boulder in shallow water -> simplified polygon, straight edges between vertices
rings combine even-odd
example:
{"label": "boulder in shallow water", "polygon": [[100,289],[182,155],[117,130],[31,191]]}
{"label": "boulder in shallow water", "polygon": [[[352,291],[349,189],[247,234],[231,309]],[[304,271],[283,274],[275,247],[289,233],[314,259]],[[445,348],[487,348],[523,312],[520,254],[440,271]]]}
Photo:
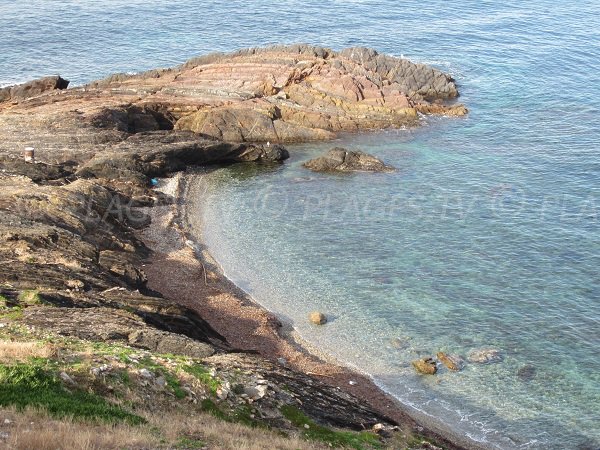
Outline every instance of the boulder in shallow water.
{"label": "boulder in shallow water", "polygon": [[361,151],[352,151],[337,147],[330,150],[323,156],[307,161],[303,166],[311,170],[319,172],[394,172],[396,169],[385,164],[377,158]]}
{"label": "boulder in shallow water", "polygon": [[437,367],[435,361],[431,358],[424,358],[413,361],[412,364],[416,371],[422,374],[430,375],[434,375],[437,371]]}
{"label": "boulder in shallow water", "polygon": [[518,369],[517,374],[517,376],[520,380],[525,382],[530,381],[534,378],[535,378],[536,373],[536,369],[534,366],[527,364]]}
{"label": "boulder in shallow water", "polygon": [[500,362],[502,361],[502,356],[499,350],[495,349],[478,349],[470,352],[467,358],[469,362],[475,363],[486,364]]}
{"label": "boulder in shallow water", "polygon": [[436,356],[441,363],[449,369],[455,371],[459,371],[464,367],[464,362],[460,356],[456,355],[450,355],[443,352],[438,352]]}
{"label": "boulder in shallow water", "polygon": [[327,323],[327,318],[323,313],[315,311],[316,312],[311,312],[309,315],[309,319],[313,324],[320,325]]}

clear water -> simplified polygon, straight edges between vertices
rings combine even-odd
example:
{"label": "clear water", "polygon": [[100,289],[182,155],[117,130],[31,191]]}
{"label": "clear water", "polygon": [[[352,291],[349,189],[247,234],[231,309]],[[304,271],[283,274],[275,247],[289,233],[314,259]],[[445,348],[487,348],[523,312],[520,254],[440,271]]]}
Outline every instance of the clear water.
{"label": "clear water", "polygon": [[[274,168],[236,166],[212,173],[203,218],[205,239],[227,273],[269,308],[292,320],[304,337],[327,348],[331,353],[371,373],[380,384],[407,404],[494,448],[593,449],[600,447],[600,269],[600,2],[512,1],[496,2],[460,0],[456,2],[334,1],[243,2],[130,0],[125,1],[0,0],[0,85],[58,72],[78,85],[117,71],[135,71],[176,64],[201,53],[274,43],[307,42],[338,48],[360,44],[434,65],[454,75],[471,113],[466,119],[428,118],[423,128],[342,137],[338,143],[375,154],[401,169],[395,174],[335,176],[314,175],[301,168],[301,162],[331,147],[331,143],[295,146],[290,163]],[[463,354],[481,347],[495,347],[504,354],[503,363],[485,366],[470,364],[460,373],[441,372],[437,377],[417,377],[410,366],[411,359],[441,350]],[[320,308],[334,319],[326,327],[316,328],[306,324],[306,312]],[[525,364],[535,367],[534,377],[526,382],[516,375]]]}

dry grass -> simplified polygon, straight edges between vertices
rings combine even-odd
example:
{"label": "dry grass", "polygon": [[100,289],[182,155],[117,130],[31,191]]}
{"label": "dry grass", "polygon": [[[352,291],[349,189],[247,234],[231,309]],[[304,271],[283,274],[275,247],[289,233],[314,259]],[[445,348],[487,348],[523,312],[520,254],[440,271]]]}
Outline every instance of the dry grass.
{"label": "dry grass", "polygon": [[0,341],[0,362],[7,362],[24,361],[32,357],[48,358],[56,355],[56,350],[53,346],[46,344],[41,344],[34,342],[24,342]]}
{"label": "dry grass", "polygon": [[[76,450],[131,449],[204,448],[212,450],[262,450],[267,449],[290,450],[322,450],[330,447],[307,442],[297,437],[287,438],[266,430],[256,429],[237,424],[227,423],[206,414],[185,415],[180,413],[147,416],[148,425],[136,427],[125,425],[95,425],[51,418],[41,411],[29,410],[20,413],[11,408],[0,408],[0,448],[15,450]],[[10,423],[5,423],[5,419],[9,419]]]}
{"label": "dry grass", "polygon": [[[159,441],[144,429],[123,425],[116,426],[104,425],[94,425],[75,422],[68,420],[54,420],[42,412],[31,410],[18,412],[10,408],[0,408],[0,436],[4,435],[4,439],[0,438],[0,448],[19,450],[37,449],[41,450],[76,449],[86,450],[128,448],[157,448]],[[5,423],[5,419],[9,419],[11,423]]]}

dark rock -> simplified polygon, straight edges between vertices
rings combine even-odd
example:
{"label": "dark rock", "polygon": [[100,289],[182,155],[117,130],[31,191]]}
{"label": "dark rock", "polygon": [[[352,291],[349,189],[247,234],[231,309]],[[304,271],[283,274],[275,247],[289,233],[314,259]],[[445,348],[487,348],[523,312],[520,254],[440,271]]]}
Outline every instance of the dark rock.
{"label": "dark rock", "polygon": [[6,87],[0,89],[0,102],[11,100],[24,100],[52,90],[63,90],[68,87],[69,81],[64,79],[59,76],[51,76],[27,82],[22,84]]}
{"label": "dark rock", "polygon": [[136,134],[115,147],[114,151],[101,153],[82,165],[77,172],[78,176],[86,178],[98,178],[117,179],[143,186],[148,185],[150,178],[163,176],[192,166],[221,163],[246,162],[280,162],[290,157],[285,148],[279,145],[237,144],[227,143],[210,139],[205,139],[194,133],[188,132],[159,132]]}
{"label": "dark rock", "polygon": [[144,330],[137,330],[128,335],[128,342],[130,345],[146,349],[155,352],[163,354],[178,354],[198,358],[203,358],[214,354],[215,350],[211,345],[193,340],[187,337],[172,333],[158,331],[150,329]]}
{"label": "dark rock", "polygon": [[0,156],[0,165],[5,173],[10,173],[25,176],[37,183],[58,180],[66,178],[72,175],[74,171],[73,167],[65,164],[52,165],[41,163],[26,162],[24,159],[11,156]]}
{"label": "dark rock", "polygon": [[380,160],[373,156],[360,151],[352,151],[342,148],[334,148],[328,151],[326,155],[309,161],[302,165],[311,170],[319,172],[392,172],[396,169],[385,164]]}
{"label": "dark rock", "polygon": [[520,380],[525,382],[530,381],[534,378],[535,378],[536,374],[537,371],[535,367],[531,365],[523,365],[525,366],[520,367],[517,372],[517,376]]}

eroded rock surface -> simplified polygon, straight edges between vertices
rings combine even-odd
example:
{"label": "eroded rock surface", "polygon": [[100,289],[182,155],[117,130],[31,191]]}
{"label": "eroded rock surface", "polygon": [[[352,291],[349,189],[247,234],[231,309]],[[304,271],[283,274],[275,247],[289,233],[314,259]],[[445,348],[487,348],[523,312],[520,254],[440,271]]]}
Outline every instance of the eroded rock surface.
{"label": "eroded rock surface", "polygon": [[396,170],[394,167],[387,165],[377,158],[361,151],[352,151],[342,148],[334,148],[329,151],[323,156],[310,160],[303,164],[304,167],[317,172],[392,172]]}
{"label": "eroded rock surface", "polygon": [[0,91],[0,153],[13,152],[27,146],[35,146],[37,155],[45,162],[68,155],[77,160],[85,160],[100,151],[110,149],[137,133],[176,130],[194,132],[201,136],[236,142],[287,142],[333,138],[337,132],[386,128],[418,123],[418,113],[431,114],[462,115],[466,113],[464,106],[452,103],[458,94],[455,82],[450,76],[428,66],[381,54],[371,49],[353,48],[337,52],[319,47],[296,45],[244,50],[228,54],[214,54],[194,59],[178,67],[151,71],[135,75],[117,75],[79,87],[63,89],[65,81],[57,77],[40,80]]}

